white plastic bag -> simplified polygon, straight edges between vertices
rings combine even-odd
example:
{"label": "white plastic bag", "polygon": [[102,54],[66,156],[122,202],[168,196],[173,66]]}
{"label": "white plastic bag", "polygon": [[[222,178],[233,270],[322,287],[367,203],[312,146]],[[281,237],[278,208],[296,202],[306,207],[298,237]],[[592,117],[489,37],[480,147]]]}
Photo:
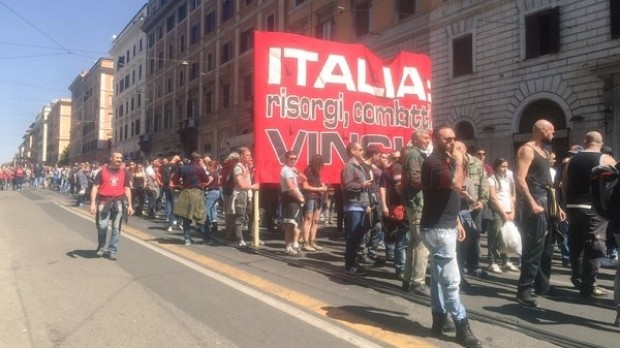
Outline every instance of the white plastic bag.
{"label": "white plastic bag", "polygon": [[522,247],[521,236],[515,224],[511,221],[507,221],[500,230],[500,237],[499,235],[500,242],[499,249],[500,253],[504,253],[509,256],[522,255]]}

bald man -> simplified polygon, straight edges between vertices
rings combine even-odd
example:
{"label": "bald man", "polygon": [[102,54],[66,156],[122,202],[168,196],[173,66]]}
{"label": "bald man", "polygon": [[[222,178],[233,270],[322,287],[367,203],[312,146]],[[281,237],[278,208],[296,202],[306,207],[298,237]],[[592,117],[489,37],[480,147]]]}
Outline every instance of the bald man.
{"label": "bald man", "polygon": [[[522,263],[516,299],[521,304],[528,307],[538,307],[537,302],[533,297],[532,290],[541,295],[547,295],[550,289],[551,258],[553,251],[552,234],[548,232],[548,213],[549,189],[552,185],[547,149],[551,145],[554,134],[554,127],[548,120],[540,119],[532,126],[532,139],[520,147],[517,153],[515,181],[517,192],[517,217],[516,221],[523,237],[522,242]],[[564,214],[560,209],[560,219],[564,220]]]}
{"label": "bald man", "polygon": [[600,263],[600,258],[604,255],[606,250],[605,241],[608,222],[595,211],[592,206],[592,195],[590,183],[590,176],[593,168],[599,165],[615,165],[615,161],[611,156],[600,153],[603,145],[603,136],[598,132],[592,131],[587,133],[584,139],[584,150],[571,157],[564,167],[564,173],[561,185],[566,202],[567,213],[569,221],[570,262],[572,271],[571,281],[580,291],[582,296],[587,298],[593,296],[605,296],[606,292],[600,288],[596,287],[596,279]]}

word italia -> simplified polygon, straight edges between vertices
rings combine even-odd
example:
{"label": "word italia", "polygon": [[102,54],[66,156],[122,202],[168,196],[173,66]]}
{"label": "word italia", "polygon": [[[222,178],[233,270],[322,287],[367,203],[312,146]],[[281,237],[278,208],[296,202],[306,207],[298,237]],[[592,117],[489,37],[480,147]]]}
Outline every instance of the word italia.
{"label": "word italia", "polygon": [[[362,58],[352,58],[332,53],[322,57],[319,52],[294,48],[270,47],[269,54],[268,85],[282,85],[283,75],[287,78],[292,71],[297,73],[293,76],[295,85],[302,87],[308,87],[310,82],[312,88],[323,89],[330,85],[340,85],[352,92],[358,92],[378,97],[382,97],[391,99],[409,96],[415,96],[421,101],[431,102],[431,85],[428,79],[425,84],[416,67],[406,66],[399,68],[400,71],[394,71],[388,66],[381,67],[383,80],[382,86],[376,81],[374,86],[368,82],[367,73],[367,61]],[[315,76],[309,76],[309,72],[316,71],[317,66],[319,73]],[[296,65],[296,69],[290,69],[290,62]],[[397,83],[394,77],[398,78]]]}

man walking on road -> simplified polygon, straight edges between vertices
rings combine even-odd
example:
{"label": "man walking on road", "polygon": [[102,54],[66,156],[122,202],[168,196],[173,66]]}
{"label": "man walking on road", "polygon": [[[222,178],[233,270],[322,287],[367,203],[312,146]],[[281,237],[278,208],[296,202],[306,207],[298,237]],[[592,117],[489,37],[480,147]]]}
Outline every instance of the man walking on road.
{"label": "man walking on road", "polygon": [[108,247],[108,256],[110,260],[117,260],[116,256],[120,237],[122,218],[124,214],[133,215],[133,209],[131,203],[130,176],[122,166],[122,154],[114,151],[110,156],[108,164],[101,167],[94,179],[93,187],[91,191],[91,196],[90,213],[96,216],[96,224],[98,232],[98,245],[95,253],[100,257],[104,255],[104,247],[106,242],[108,226],[112,224],[112,230]]}
{"label": "man walking on road", "polygon": [[563,196],[566,200],[567,215],[569,220],[569,234],[570,258],[572,273],[571,280],[580,291],[583,297],[598,296],[605,296],[607,292],[596,286],[596,278],[598,273],[601,257],[605,255],[606,247],[605,243],[608,221],[599,215],[592,207],[592,193],[590,183],[590,178],[593,168],[599,165],[615,165],[615,160],[611,157],[600,152],[603,145],[603,138],[599,132],[591,131],[586,134],[584,150],[576,154],[565,164],[562,184]]}
{"label": "man walking on road", "polygon": [[435,338],[455,329],[450,324],[446,316],[451,315],[456,327],[456,341],[464,347],[473,348],[478,348],[483,345],[473,334],[469,325],[465,307],[461,304],[459,294],[460,274],[456,254],[457,240],[461,241],[466,238],[465,231],[459,220],[459,213],[461,188],[465,179],[465,155],[457,150],[455,146],[456,141],[455,132],[449,127],[444,126],[436,128],[433,134],[434,152],[422,163],[421,180],[424,198],[424,205],[420,222],[422,239],[431,256],[431,304],[433,320],[431,333]]}

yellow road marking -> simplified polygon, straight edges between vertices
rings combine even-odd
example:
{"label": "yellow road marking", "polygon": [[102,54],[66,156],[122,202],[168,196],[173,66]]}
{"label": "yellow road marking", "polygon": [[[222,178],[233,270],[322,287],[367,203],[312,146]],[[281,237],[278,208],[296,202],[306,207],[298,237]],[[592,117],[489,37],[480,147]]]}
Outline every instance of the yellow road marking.
{"label": "yellow road marking", "polygon": [[[153,240],[153,236],[130,226],[124,225],[122,231],[146,242],[154,244],[160,248],[190,260],[221,274],[260,290],[271,295],[282,299],[297,306],[326,318],[330,318],[355,331],[393,347],[437,347],[422,339],[392,331],[381,323],[371,321],[350,313],[345,310],[331,309],[328,316],[327,308],[331,307],[329,304],[299,292],[272,282],[248,272],[198,253],[187,247],[171,244],[161,244]],[[80,213],[84,215],[89,215],[86,211],[79,209]]]}

